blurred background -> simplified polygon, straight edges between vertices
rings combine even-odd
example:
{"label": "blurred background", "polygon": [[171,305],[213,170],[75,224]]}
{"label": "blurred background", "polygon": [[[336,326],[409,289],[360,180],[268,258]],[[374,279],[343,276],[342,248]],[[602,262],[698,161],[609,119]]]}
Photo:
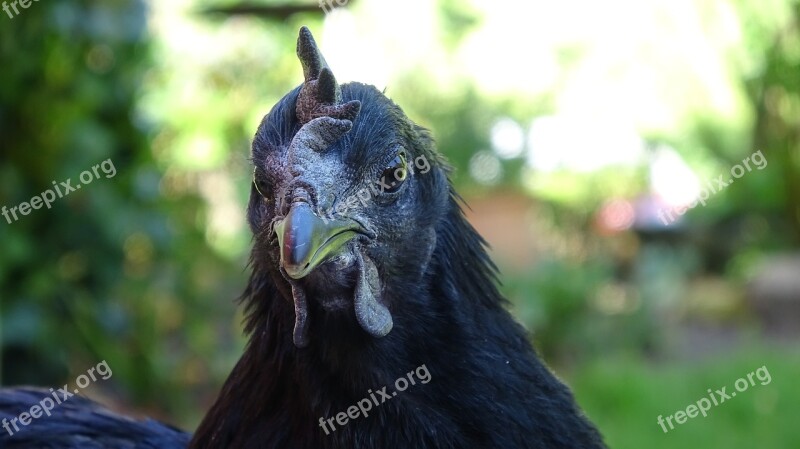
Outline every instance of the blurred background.
{"label": "blurred background", "polygon": [[[192,430],[242,351],[241,315],[234,302],[245,286],[250,235],[243,215],[251,179],[248,144],[261,118],[277,100],[303,80],[294,47],[299,26],[309,25],[339,81],[371,82],[397,102],[413,120],[433,130],[440,149],[457,169],[452,179],[471,207],[467,216],[490,243],[514,314],[531,332],[542,356],[569,385],[612,448],[673,447],[800,448],[800,214],[800,2],[793,0],[614,0],[610,1],[334,0],[323,8],[312,1],[138,0],[46,1],[0,13],[0,205],[12,207],[110,158],[118,172],[15,221],[0,218],[0,385],[61,386],[105,359],[113,371],[112,379],[92,385],[87,394],[120,411],[153,416]],[[773,379],[664,434],[655,418],[670,415],[765,365]]]}

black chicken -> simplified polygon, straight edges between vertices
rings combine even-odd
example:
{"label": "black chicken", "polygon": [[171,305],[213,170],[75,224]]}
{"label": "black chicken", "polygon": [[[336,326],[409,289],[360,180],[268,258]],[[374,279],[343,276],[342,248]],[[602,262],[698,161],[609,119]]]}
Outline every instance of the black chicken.
{"label": "black chicken", "polygon": [[[306,82],[286,95],[263,120],[251,145],[254,177],[247,215],[255,240],[251,256],[252,276],[243,298],[249,344],[188,446],[192,448],[368,449],[411,448],[605,448],[600,435],[577,408],[568,389],[539,361],[523,329],[512,319],[496,286],[496,269],[484,250],[485,242],[466,221],[447,177],[448,170],[428,131],[410,122],[401,109],[374,87],[358,83],[338,85],[307,28],[301,28],[297,48]],[[136,422],[109,414],[86,401],[75,401],[11,437],[0,432],[0,447],[92,448],[90,441],[106,441],[102,448],[184,448],[189,436],[153,422]],[[38,392],[7,390],[0,393],[0,418],[10,418],[29,408]]]}

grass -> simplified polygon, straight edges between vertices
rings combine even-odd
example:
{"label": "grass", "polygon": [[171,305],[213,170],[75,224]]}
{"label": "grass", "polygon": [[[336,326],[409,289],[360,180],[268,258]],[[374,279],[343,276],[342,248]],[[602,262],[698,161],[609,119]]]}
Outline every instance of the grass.
{"label": "grass", "polygon": [[[653,449],[687,447],[740,449],[783,449],[800,445],[800,350],[761,347],[744,349],[725,356],[716,356],[697,361],[663,362],[649,364],[622,357],[591,362],[572,372],[568,379],[578,402],[602,432],[609,447],[615,449]],[[669,416],[708,396],[708,389],[716,390],[726,386],[728,395],[735,390],[734,382],[765,365],[772,380],[764,386],[755,378],[755,385],[709,410],[706,417],[699,415],[665,433],[657,422],[658,415]]]}

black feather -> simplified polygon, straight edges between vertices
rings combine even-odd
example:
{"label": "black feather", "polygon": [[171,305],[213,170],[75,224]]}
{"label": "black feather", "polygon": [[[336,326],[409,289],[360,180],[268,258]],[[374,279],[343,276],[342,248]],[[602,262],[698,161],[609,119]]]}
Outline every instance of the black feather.
{"label": "black feather", "polygon": [[10,422],[24,412],[28,412],[45,398],[53,398],[51,391],[37,388],[0,389],[0,422],[9,423],[8,430],[0,428],[0,448],[7,449],[161,449],[186,448],[191,435],[153,420],[136,421],[130,418],[118,415],[80,396],[71,397],[61,404],[55,404],[49,416],[39,411],[40,417],[31,421],[29,425],[23,426],[18,420],[14,423],[19,431]]}

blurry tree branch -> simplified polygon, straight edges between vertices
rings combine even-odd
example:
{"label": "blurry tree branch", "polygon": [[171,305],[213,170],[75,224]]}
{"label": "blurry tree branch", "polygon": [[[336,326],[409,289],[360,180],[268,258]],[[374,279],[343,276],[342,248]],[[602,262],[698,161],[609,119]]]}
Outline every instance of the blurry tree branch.
{"label": "blurry tree branch", "polygon": [[[319,3],[309,4],[297,4],[269,5],[255,4],[246,2],[225,6],[219,6],[206,8],[201,11],[205,14],[230,16],[241,15],[257,16],[266,19],[282,21],[298,13],[306,13],[323,15],[325,12],[322,8]],[[329,4],[331,8],[340,7],[335,0]],[[348,6],[353,1],[351,0],[347,2]]]}

